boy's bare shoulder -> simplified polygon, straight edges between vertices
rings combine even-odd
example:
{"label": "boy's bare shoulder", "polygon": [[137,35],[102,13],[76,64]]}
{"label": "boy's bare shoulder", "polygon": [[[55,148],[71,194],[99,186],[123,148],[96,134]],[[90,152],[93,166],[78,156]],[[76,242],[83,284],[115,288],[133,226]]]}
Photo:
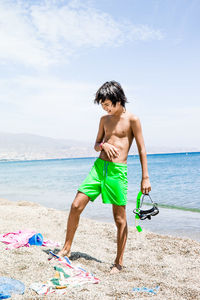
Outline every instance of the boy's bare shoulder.
{"label": "boy's bare shoulder", "polygon": [[102,117],[101,115],[100,122],[103,124],[105,124],[108,119],[109,121],[109,117],[111,116],[107,115],[103,115]]}
{"label": "boy's bare shoulder", "polygon": [[103,122],[105,121],[108,116],[107,115],[103,115],[102,117],[101,115],[100,121]]}
{"label": "boy's bare shoulder", "polygon": [[131,123],[133,124],[138,122],[139,120],[138,116],[135,115],[129,112],[127,112],[127,116]]}

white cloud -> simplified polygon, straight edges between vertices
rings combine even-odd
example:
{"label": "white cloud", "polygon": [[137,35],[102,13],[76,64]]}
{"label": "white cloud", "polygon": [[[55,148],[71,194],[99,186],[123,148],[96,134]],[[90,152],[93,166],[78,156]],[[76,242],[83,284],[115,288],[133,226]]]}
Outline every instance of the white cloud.
{"label": "white cloud", "polygon": [[[99,47],[103,45],[111,45],[120,37],[121,33],[119,26],[110,16],[104,13],[99,13],[92,9],[88,8],[76,10],[77,9],[72,9],[68,6],[60,7],[46,7],[42,9],[39,7],[32,7],[32,16],[34,24],[36,25],[42,38],[46,39],[46,40],[54,45],[60,45],[63,43],[62,47],[71,47],[73,48],[85,46]],[[117,42],[120,43],[121,39]]]}
{"label": "white cloud", "polygon": [[115,47],[127,42],[137,40],[146,41],[154,39],[158,40],[163,38],[162,34],[159,30],[155,30],[146,25],[135,25],[131,22],[117,21],[110,15],[104,12],[97,10],[89,5],[88,1],[81,2],[79,1],[56,1],[52,0],[44,1],[7,1],[3,0],[0,4],[0,38],[1,42],[0,53],[0,58],[5,61],[16,62],[35,67],[46,66],[57,63],[67,62],[71,56],[83,47],[99,47],[104,46]]}
{"label": "white cloud", "polygon": [[135,26],[131,24],[130,24],[128,32],[127,38],[132,41],[133,40],[149,41],[150,40],[159,40],[163,39],[163,34],[160,30],[156,30],[146,25],[141,25]]}
{"label": "white cloud", "polygon": [[26,65],[48,65],[48,56],[43,44],[37,37],[32,26],[28,24],[28,21],[25,15],[23,15],[23,11],[20,7],[3,2],[1,2],[0,5],[0,41],[1,39],[0,56],[2,60],[9,61],[12,63],[17,62],[21,62]]}

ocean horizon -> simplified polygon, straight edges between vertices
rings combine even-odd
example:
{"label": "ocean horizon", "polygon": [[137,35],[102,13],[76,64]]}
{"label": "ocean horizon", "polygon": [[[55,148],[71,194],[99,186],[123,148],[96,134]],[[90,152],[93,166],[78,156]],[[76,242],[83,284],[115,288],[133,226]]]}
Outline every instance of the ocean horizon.
{"label": "ocean horizon", "polygon": [[[80,159],[94,159],[98,157],[96,156],[81,156],[79,157],[65,157],[59,158],[61,157],[55,158],[47,158],[29,159],[21,159],[5,158],[1,159],[0,157],[0,162],[24,162],[41,161],[46,161],[59,160],[63,160]],[[168,155],[181,154],[185,155],[192,154],[199,154],[200,152],[200,151],[183,151],[179,152],[167,152],[151,153],[147,153],[147,158],[148,156],[157,155]],[[138,156],[139,158],[139,154],[135,153],[135,154],[128,155],[128,158]]]}

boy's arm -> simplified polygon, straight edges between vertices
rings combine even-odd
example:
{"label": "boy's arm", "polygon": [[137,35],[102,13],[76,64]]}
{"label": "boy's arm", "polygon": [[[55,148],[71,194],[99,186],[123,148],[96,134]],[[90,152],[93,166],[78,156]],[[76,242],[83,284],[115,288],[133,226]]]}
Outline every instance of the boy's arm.
{"label": "boy's arm", "polygon": [[117,148],[114,146],[106,142],[104,144],[103,142],[104,136],[105,138],[104,123],[105,118],[103,115],[100,120],[99,128],[95,144],[94,149],[98,152],[104,150],[110,160],[112,161],[112,159],[119,156],[119,152]]}
{"label": "boy's arm", "polygon": [[145,146],[142,131],[141,124],[139,118],[132,116],[131,119],[131,125],[132,131],[134,135],[136,142],[140,159],[142,171],[141,190],[143,194],[147,194],[151,191],[151,187],[149,179],[147,164],[147,159]]}
{"label": "boy's arm", "polygon": [[101,151],[102,149],[101,143],[103,142],[104,134],[105,136],[104,125],[104,117],[101,117],[99,126],[99,130],[98,131],[96,140],[94,148],[97,152]]}

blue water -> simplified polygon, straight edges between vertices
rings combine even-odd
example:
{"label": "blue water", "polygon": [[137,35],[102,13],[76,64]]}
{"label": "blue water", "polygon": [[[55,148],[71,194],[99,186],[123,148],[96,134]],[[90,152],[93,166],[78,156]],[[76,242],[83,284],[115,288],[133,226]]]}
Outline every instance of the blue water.
{"label": "blue water", "polygon": [[[18,201],[22,200],[36,202],[46,206],[61,209],[69,209],[78,187],[88,173],[95,159],[96,158],[80,158],[76,159],[63,159],[32,161],[4,161],[0,162],[0,198],[5,198],[11,200]],[[148,155],[148,166],[152,189],[151,196],[155,202],[169,206],[176,206],[188,209],[194,208],[200,210],[200,153],[192,153],[160,154]],[[187,230],[190,236],[192,231],[195,239],[200,240],[200,213],[187,211],[160,208],[160,214],[149,221],[145,221],[141,224],[147,229],[163,233],[168,233],[173,234],[174,230],[184,235]],[[141,170],[139,156],[128,156],[128,177],[129,187],[128,194],[127,217],[130,225],[134,225],[134,220],[132,211],[135,207],[135,203],[138,192],[140,188]],[[112,221],[112,210],[111,206],[101,204],[100,196],[94,203],[89,203],[82,216],[93,218],[104,221]]]}

